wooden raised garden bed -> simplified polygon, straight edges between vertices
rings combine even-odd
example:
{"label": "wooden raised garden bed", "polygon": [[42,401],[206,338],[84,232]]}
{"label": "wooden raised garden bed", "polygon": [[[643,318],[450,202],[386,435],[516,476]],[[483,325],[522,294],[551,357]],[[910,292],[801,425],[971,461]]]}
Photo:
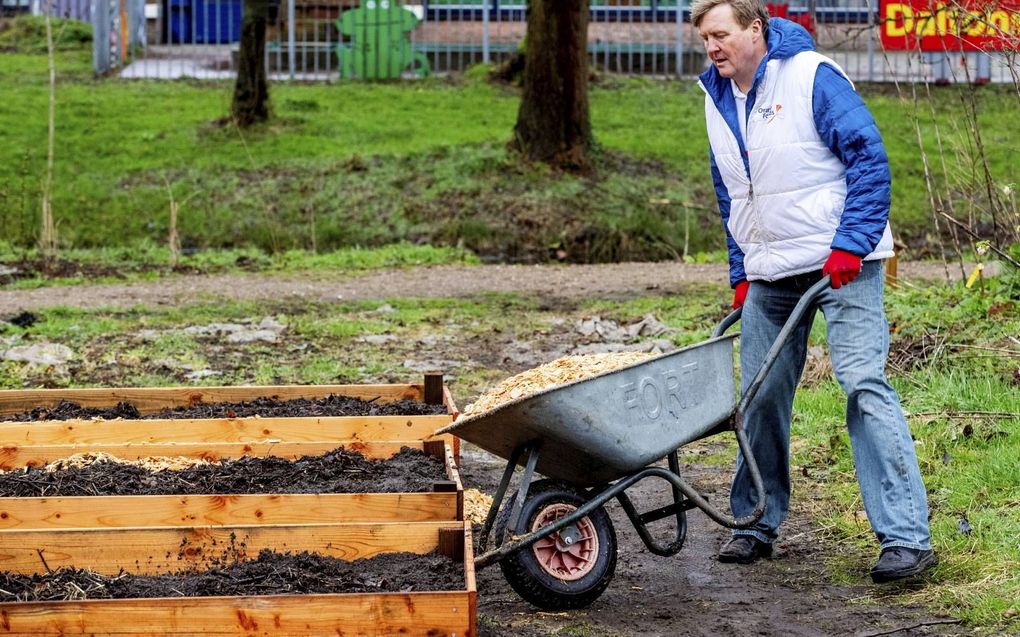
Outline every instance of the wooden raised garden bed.
{"label": "wooden raised garden bed", "polygon": [[[108,495],[0,497],[0,571],[16,574],[50,574],[68,566],[114,577],[120,572],[161,575],[255,559],[264,548],[283,554],[306,552],[350,561],[387,553],[439,553],[455,560],[463,571],[463,584],[453,589],[394,592],[286,594],[0,602],[0,635],[7,634],[347,634],[472,635],[475,628],[475,588],[469,525],[463,522],[463,489],[457,469],[457,439],[433,434],[456,416],[456,408],[440,377],[427,377],[424,385],[378,385],[152,388],[0,391],[0,469],[24,476],[49,463],[79,454],[106,453],[126,461],[164,456],[216,461],[249,457],[301,458],[321,455],[342,447],[371,459],[388,459],[407,447],[442,459],[445,478],[433,481],[429,492],[289,493],[237,493],[203,492],[184,495]],[[163,409],[217,403],[237,403],[259,399],[323,398],[334,394],[382,403],[411,400],[443,405],[442,413],[430,415],[169,418],[143,419]],[[125,402],[135,407],[142,418],[13,421],[13,416],[39,408],[51,409],[68,400],[84,407],[110,408]],[[329,455],[327,463],[331,470],[338,466]]]}
{"label": "wooden raised garden bed", "polygon": [[[365,493],[169,495],[0,498],[0,529],[217,524],[270,524],[377,521],[463,520],[463,491],[456,465],[457,440],[450,436],[434,437],[432,432],[449,423],[455,410],[448,391],[440,383],[439,394],[449,413],[439,415],[332,417],[175,419],[171,420],[47,420],[28,422],[0,421],[0,469],[8,471],[28,466],[39,466],[80,453],[105,453],[127,460],[159,456],[199,458],[210,461],[247,456],[271,456],[292,459],[323,454],[340,447],[372,459],[388,459],[405,447],[422,450],[441,459],[446,464],[446,479],[435,484],[432,493]],[[128,401],[144,413],[199,403],[239,402],[267,396],[290,398],[319,398],[333,394],[388,401],[422,399],[425,386],[412,385],[321,386],[96,389],[0,391],[0,418],[39,407],[52,407],[64,400],[91,407],[108,407]]]}
{"label": "wooden raised garden bed", "polygon": [[241,527],[120,529],[116,530],[6,531],[0,555],[3,570],[20,573],[46,572],[43,568],[77,567],[113,576],[122,571],[153,574],[175,572],[189,566],[203,568],[212,556],[222,556],[226,550],[234,560],[253,559],[263,547],[280,552],[307,551],[351,561],[397,551],[424,554],[435,550],[463,566],[463,585],[454,590],[411,592],[258,595],[0,603],[0,634],[39,635],[125,634],[314,635],[474,635],[476,591],[469,524],[450,522],[419,522],[391,524],[271,525]]}
{"label": "wooden raised garden bed", "polygon": [[[36,408],[53,408],[63,401],[74,402],[84,407],[109,408],[123,402],[132,404],[141,414],[151,414],[167,408],[180,408],[212,403],[233,403],[269,397],[280,400],[324,398],[331,395],[349,397],[382,404],[400,401],[414,401],[432,405],[442,405],[444,412],[437,415],[273,418],[228,418],[174,419],[173,434],[186,429],[196,429],[191,438],[198,442],[255,441],[277,438],[276,432],[286,433],[290,440],[312,442],[317,440],[390,441],[434,439],[433,432],[449,423],[458,413],[450,392],[443,384],[440,374],[427,374],[422,384],[198,387],[50,389],[0,391],[0,421]],[[152,442],[169,440],[167,436],[147,437],[154,434],[140,434],[127,419],[107,422],[105,427],[94,430],[107,432],[103,439],[81,440],[81,444],[110,442]],[[17,446],[19,441],[3,435],[3,446]],[[446,436],[454,445],[454,453],[460,452],[455,438]],[[75,421],[65,421],[68,431],[73,430]]]}

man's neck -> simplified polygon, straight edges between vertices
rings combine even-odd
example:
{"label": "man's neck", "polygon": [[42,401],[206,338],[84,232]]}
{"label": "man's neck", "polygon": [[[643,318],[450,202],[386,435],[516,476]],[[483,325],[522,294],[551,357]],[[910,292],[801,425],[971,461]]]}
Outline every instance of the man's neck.
{"label": "man's neck", "polygon": [[734,76],[733,80],[737,85],[741,92],[745,94],[749,93],[753,85],[755,75],[767,51],[762,50],[755,63],[751,71],[745,76]]}

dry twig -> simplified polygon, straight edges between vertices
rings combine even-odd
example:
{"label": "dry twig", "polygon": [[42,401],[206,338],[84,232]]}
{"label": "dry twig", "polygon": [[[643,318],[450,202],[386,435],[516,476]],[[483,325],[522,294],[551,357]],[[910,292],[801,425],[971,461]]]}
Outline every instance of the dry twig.
{"label": "dry twig", "polygon": [[963,621],[959,619],[939,619],[915,623],[911,625],[903,626],[892,629],[876,632],[865,633],[857,636],[859,637],[880,637],[927,626],[950,624],[958,624]]}

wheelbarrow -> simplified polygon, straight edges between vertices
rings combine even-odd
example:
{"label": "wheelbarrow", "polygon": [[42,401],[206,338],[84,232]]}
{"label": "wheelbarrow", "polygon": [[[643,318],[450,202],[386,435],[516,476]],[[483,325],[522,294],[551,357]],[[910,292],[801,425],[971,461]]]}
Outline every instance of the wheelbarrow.
{"label": "wheelbarrow", "polygon": [[[544,610],[562,610],[586,607],[603,593],[614,575],[617,553],[616,531],[603,505],[615,497],[650,553],[670,557],[681,551],[687,535],[686,512],[696,507],[725,528],[749,528],[764,514],[766,497],[760,473],[743,428],[743,416],[792,333],[830,280],[827,276],[802,296],[743,396],[737,401],[733,367],[735,334],[723,335],[740,317],[740,308],[728,315],[704,342],[606,373],[550,388],[459,420],[436,433],[451,433],[508,461],[481,533],[476,570],[498,562],[508,583],[523,599]],[[719,511],[681,477],[677,449],[688,443],[726,431],[733,431],[758,498],[751,514],[737,519]],[[640,481],[652,477],[664,480],[673,494],[671,504],[640,514],[625,491]],[[652,536],[648,524],[673,517],[676,525],[663,543]],[[524,466],[515,493],[506,498],[516,467]],[[496,548],[487,548],[494,529]],[[665,457],[669,468],[653,465]],[[536,472],[548,479],[534,480]]]}

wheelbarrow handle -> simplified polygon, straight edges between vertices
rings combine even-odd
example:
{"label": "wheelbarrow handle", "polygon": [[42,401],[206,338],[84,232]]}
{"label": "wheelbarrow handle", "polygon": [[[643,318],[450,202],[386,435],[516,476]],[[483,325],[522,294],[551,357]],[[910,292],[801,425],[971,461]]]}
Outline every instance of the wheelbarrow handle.
{"label": "wheelbarrow handle", "polygon": [[[733,424],[740,451],[747,465],[750,477],[758,497],[757,504],[750,515],[737,519],[729,519],[703,502],[694,502],[713,519],[724,526],[732,528],[746,528],[752,526],[763,515],[767,497],[756,460],[751,452],[750,447],[743,424],[743,416],[778,358],[779,353],[789,340],[791,335],[800,324],[809,309],[813,309],[816,298],[831,284],[830,277],[826,275],[802,296],[793,310],[767,353],[761,366],[743,394],[736,410]],[[743,308],[738,308],[724,318],[714,331],[712,337],[719,337],[740,318]]]}
{"label": "wheelbarrow handle", "polygon": [[737,307],[720,322],[712,332],[712,338],[716,338],[722,336],[724,332],[737,322],[741,318],[742,312],[742,307]]}
{"label": "wheelbarrow handle", "polygon": [[779,354],[801,322],[808,311],[814,309],[814,302],[821,293],[830,286],[831,277],[826,275],[804,293],[791,313],[767,353],[759,369],[742,395],[737,408],[737,413],[742,416],[758,392],[766,377],[771,370],[779,356]]}

